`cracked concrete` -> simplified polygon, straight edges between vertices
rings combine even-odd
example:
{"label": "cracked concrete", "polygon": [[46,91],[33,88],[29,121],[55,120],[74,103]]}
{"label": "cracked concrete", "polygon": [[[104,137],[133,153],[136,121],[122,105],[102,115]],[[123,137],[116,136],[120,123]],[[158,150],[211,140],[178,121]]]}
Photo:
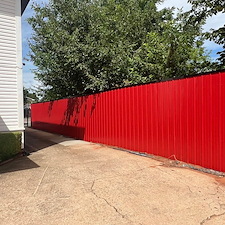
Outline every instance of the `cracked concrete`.
{"label": "cracked concrete", "polygon": [[68,225],[80,224],[85,225],[152,225],[190,225],[196,224],[205,225],[225,225],[225,185],[224,178],[213,176],[188,169],[169,166],[163,166],[162,162],[109,148],[101,145],[68,139],[60,136],[29,129],[26,132],[26,141],[32,152],[30,156],[17,159],[0,167],[0,185],[1,189],[0,196],[1,201],[0,208],[0,224],[15,225],[37,225],[41,224]]}
{"label": "cracked concrete", "polygon": [[[200,225],[207,224],[212,224],[212,221],[213,219],[217,219],[217,218],[225,215],[225,211],[224,213],[218,214],[219,215],[214,214],[208,217],[201,222]],[[214,224],[218,224],[219,223],[215,223],[215,220],[214,221],[213,225]]]}
{"label": "cracked concrete", "polygon": [[123,218],[125,218],[125,214],[124,216],[121,212],[120,214],[120,210],[119,210],[113,205],[109,203],[107,199],[104,198],[99,196],[94,190],[95,181],[93,181],[91,188],[91,192],[99,199],[101,199],[105,201],[107,205],[113,208],[116,212],[117,213]]}

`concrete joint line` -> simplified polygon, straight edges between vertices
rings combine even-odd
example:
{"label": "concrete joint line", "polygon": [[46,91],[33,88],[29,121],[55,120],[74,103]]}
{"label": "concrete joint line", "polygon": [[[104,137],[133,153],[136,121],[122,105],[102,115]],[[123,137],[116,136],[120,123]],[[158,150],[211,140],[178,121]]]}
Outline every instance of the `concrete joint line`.
{"label": "concrete joint line", "polygon": [[224,213],[218,214],[219,215],[214,214],[208,217],[201,222],[200,221],[200,225],[202,225],[206,222],[211,220],[211,219],[225,215],[225,211]]}
{"label": "concrete joint line", "polygon": [[99,199],[101,199],[105,201],[107,205],[108,205],[116,211],[116,213],[117,213],[123,218],[125,218],[125,215],[121,214],[118,209],[107,201],[108,200],[102,197],[98,196],[94,190],[95,181],[93,181],[91,188],[91,192]]}
{"label": "concrete joint line", "polygon": [[38,184],[33,194],[33,196],[36,194],[39,189],[40,186],[43,180],[47,170],[49,167],[50,166],[47,166]]}

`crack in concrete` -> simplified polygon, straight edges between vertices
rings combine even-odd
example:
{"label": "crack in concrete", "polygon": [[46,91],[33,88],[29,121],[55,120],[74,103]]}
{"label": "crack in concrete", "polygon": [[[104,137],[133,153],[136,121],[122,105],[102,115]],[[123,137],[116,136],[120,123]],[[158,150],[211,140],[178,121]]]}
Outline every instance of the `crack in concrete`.
{"label": "crack in concrete", "polygon": [[119,211],[116,207],[107,201],[107,199],[106,199],[102,197],[101,197],[97,194],[96,193],[94,190],[95,181],[93,181],[91,188],[91,192],[99,199],[101,199],[105,201],[107,205],[108,205],[115,210],[115,212],[121,216],[122,218],[126,218],[124,217],[126,216],[121,213]]}
{"label": "crack in concrete", "polygon": [[200,225],[206,224],[204,223],[211,220],[211,219],[219,217],[225,215],[225,211],[224,213],[218,214],[214,214],[208,217],[202,221],[201,220]]}
{"label": "crack in concrete", "polygon": [[186,185],[190,193],[192,194],[193,192],[190,187],[189,185]]}

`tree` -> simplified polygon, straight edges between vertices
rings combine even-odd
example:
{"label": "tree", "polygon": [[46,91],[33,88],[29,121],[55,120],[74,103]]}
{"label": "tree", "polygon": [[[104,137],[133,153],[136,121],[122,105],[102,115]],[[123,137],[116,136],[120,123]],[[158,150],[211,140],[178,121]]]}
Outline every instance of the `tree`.
{"label": "tree", "polygon": [[[205,20],[207,18],[220,12],[225,13],[225,1],[221,0],[213,0],[209,1],[201,0],[188,0],[188,2],[192,4],[192,8],[193,18],[195,18],[195,22],[201,22]],[[223,26],[216,30],[215,29],[211,29],[211,30],[212,31],[207,33],[207,37],[211,40],[215,41],[215,43],[222,45],[223,50],[217,53],[220,55],[219,59],[224,69],[225,67],[225,23]]]}
{"label": "tree", "polygon": [[37,67],[36,76],[45,86],[45,96],[48,100],[77,95],[95,93],[93,92],[111,89],[128,85],[160,80],[171,77],[178,77],[191,75],[194,73],[210,70],[210,61],[202,45],[202,39],[198,38],[201,33],[201,26],[200,24],[194,28],[186,23],[186,18],[182,16],[174,18],[172,9],[157,10],[156,4],[162,2],[158,0],[115,0],[50,0],[50,4],[43,7],[34,4],[35,15],[29,21],[33,28],[34,32],[30,45],[31,51],[31,58]]}
{"label": "tree", "polygon": [[24,87],[23,90],[24,101],[24,105],[32,103],[38,102],[39,98],[37,97],[36,93],[29,89]]}
{"label": "tree", "polygon": [[146,40],[142,45],[138,52],[134,55],[134,59],[133,61],[135,65],[132,68],[132,72],[138,80],[140,78],[139,74],[142,74],[141,78],[142,80],[144,76],[146,81],[152,80],[155,81],[173,78],[185,77],[199,73],[210,71],[214,66],[203,46],[204,40],[202,33],[201,25],[193,27],[191,24],[187,23],[189,15],[181,13],[177,18],[161,24],[161,32],[149,32]]}

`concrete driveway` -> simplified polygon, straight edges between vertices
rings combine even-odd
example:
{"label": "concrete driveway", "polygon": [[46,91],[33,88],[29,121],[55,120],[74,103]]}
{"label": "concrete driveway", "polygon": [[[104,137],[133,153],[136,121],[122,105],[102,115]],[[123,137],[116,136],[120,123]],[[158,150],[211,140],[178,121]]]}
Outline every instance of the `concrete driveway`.
{"label": "concrete driveway", "polygon": [[63,224],[80,225],[84,224],[91,225],[142,225],[185,225],[205,224],[215,225],[225,225],[225,193],[224,178],[216,177],[187,169],[171,167],[165,167],[162,162],[106,147],[96,144],[79,141],[27,128],[26,134],[27,148],[32,152],[30,156],[17,159],[0,167],[0,224],[7,225],[22,225]]}

